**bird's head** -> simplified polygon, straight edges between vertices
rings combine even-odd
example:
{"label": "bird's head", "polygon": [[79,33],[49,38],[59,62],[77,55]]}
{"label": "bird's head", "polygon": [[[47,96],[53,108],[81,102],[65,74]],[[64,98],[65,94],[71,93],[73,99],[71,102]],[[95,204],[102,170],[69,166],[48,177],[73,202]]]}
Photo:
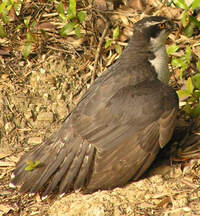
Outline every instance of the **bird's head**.
{"label": "bird's head", "polygon": [[171,21],[165,17],[159,16],[149,16],[151,17],[146,17],[134,24],[134,34],[137,38],[141,38],[141,40],[145,40],[144,39],[150,44],[151,48],[156,49],[165,44],[167,38],[170,33],[171,32],[176,29],[176,25]]}

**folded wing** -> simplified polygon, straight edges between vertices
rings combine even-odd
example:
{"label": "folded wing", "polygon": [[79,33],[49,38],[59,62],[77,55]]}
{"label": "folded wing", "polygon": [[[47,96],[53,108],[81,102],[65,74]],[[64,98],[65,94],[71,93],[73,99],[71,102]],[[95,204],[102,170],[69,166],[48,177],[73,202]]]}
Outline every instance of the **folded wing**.
{"label": "folded wing", "polygon": [[[103,85],[81,100],[77,107],[66,120],[60,130],[43,144],[32,151],[24,155],[18,163],[12,180],[12,184],[22,184],[21,189],[24,192],[35,193],[42,190],[44,197],[57,188],[61,194],[73,190],[82,190],[86,192],[90,192],[99,189],[106,189],[125,184],[131,178],[135,179],[139,178],[150,165],[158,152],[171,138],[176,123],[177,98],[176,93],[170,88],[160,83],[157,79],[147,85],[142,83],[136,86],[126,86],[110,95],[111,89],[107,91],[102,91]],[[26,171],[27,160],[34,161],[38,161],[41,163],[32,171]]]}

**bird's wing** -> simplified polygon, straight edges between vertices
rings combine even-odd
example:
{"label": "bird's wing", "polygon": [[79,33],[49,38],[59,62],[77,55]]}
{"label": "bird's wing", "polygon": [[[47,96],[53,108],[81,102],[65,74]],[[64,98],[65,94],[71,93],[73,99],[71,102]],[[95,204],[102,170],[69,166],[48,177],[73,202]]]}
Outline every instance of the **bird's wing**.
{"label": "bird's wing", "polygon": [[[99,108],[95,103],[95,97],[91,100],[87,102],[74,112],[72,117],[74,130],[90,143],[97,148],[93,169],[87,191],[92,191],[98,189],[111,188],[126,183],[132,177],[136,179],[141,176],[144,171],[148,168],[154,159],[160,148],[167,144],[171,137],[175,126],[176,118],[176,114],[178,103],[177,96],[174,90],[157,80],[154,81],[141,83],[135,86],[126,86],[115,93],[108,101],[103,104],[99,103]],[[100,96],[97,93],[96,99]]]}
{"label": "bird's wing", "polygon": [[[95,190],[99,188],[108,188],[125,183],[134,175],[140,176],[152,162],[160,147],[162,147],[170,140],[174,127],[175,123],[177,102],[175,93],[168,87],[163,85],[159,81],[151,82],[146,86],[145,83],[134,86],[129,86],[122,88],[113,95],[111,93],[113,88],[105,88],[105,91],[97,88],[88,96],[84,97],[75,110],[68,117],[59,131],[47,141],[43,144],[24,156],[18,163],[12,179],[13,184],[23,183],[20,191],[34,193],[40,190],[45,190],[44,196],[52,192],[58,185],[60,193],[65,193],[72,189],[78,190],[83,188],[87,185],[88,191]],[[31,171],[26,171],[27,160],[34,162],[39,160],[39,165]],[[128,168],[133,169],[127,173]],[[103,82],[101,88],[104,88]],[[120,173],[119,170],[125,170]],[[124,174],[123,178],[119,177]],[[109,181],[106,180],[111,176]],[[48,185],[43,189],[42,187]]]}

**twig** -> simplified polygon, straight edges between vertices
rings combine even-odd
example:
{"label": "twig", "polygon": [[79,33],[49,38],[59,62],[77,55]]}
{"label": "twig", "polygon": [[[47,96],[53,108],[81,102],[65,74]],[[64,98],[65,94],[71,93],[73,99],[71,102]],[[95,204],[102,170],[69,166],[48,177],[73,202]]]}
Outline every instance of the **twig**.
{"label": "twig", "polygon": [[91,84],[94,82],[95,78],[97,65],[99,58],[100,53],[103,42],[104,39],[107,32],[109,26],[109,22],[107,20],[105,28],[100,39],[97,49],[95,57],[94,66],[92,71]]}
{"label": "twig", "polygon": [[181,179],[180,179],[182,183],[186,184],[187,185],[193,189],[196,189],[200,186],[195,184],[194,183],[189,181],[189,180],[183,178]]}
{"label": "twig", "polygon": [[13,162],[4,161],[0,161],[0,167],[14,167],[15,165],[15,163]]}
{"label": "twig", "polygon": [[70,53],[74,53],[72,51],[68,51],[68,50],[54,47],[49,45],[50,46],[45,46],[48,48],[52,50],[54,50],[59,52]]}

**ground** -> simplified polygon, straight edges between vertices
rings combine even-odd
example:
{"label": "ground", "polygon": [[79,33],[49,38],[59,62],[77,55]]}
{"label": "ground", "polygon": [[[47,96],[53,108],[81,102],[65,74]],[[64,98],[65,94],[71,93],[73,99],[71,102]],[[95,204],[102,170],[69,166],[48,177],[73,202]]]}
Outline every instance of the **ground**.
{"label": "ground", "polygon": [[[11,189],[9,185],[10,177],[15,164],[22,154],[37,145],[59,128],[64,120],[76,104],[81,96],[94,80],[98,76],[120,55],[120,48],[123,49],[131,35],[134,23],[146,15],[165,15],[179,22],[183,11],[174,7],[169,7],[159,1],[147,1],[146,5],[140,5],[135,9],[132,1],[128,1],[130,6],[118,5],[114,8],[113,3],[109,2],[109,13],[101,13],[107,6],[105,1],[96,1],[96,8],[92,10],[87,1],[78,1],[77,7],[79,11],[87,11],[86,19],[81,25],[82,36],[78,37],[72,32],[67,36],[62,36],[58,33],[64,25],[57,13],[58,2],[47,2],[41,1],[28,1],[20,8],[24,18],[30,18],[28,27],[24,27],[21,16],[17,16],[11,11],[11,19],[9,25],[4,25],[7,36],[0,39],[0,127],[0,215],[15,215],[26,216],[41,215],[76,216],[81,215],[115,216],[126,215],[137,216],[158,215],[183,216],[200,215],[199,203],[200,199],[200,167],[199,152],[200,142],[199,135],[200,127],[199,118],[191,119],[180,110],[177,128],[171,143],[158,156],[156,161],[143,178],[136,182],[131,182],[122,188],[117,188],[113,190],[101,191],[86,195],[79,193],[72,193],[61,198],[56,195],[42,201],[39,195],[31,197],[27,194],[22,194],[16,189]],[[175,43],[183,48],[178,55],[183,53],[188,44],[193,45],[197,43],[199,37],[198,35],[189,39],[178,32],[170,35],[168,42],[168,46]],[[184,87],[185,78],[180,81],[178,69],[174,69],[169,65],[173,75],[170,81],[170,85],[177,89]],[[29,41],[33,45],[27,59],[21,54]],[[119,36],[113,40],[113,31],[119,25]],[[199,59],[198,47],[194,46],[194,55]],[[105,42],[111,40],[111,45],[105,48]],[[186,77],[194,71],[190,68]],[[27,37],[31,38],[27,43]],[[110,22],[108,26],[108,17]]]}

